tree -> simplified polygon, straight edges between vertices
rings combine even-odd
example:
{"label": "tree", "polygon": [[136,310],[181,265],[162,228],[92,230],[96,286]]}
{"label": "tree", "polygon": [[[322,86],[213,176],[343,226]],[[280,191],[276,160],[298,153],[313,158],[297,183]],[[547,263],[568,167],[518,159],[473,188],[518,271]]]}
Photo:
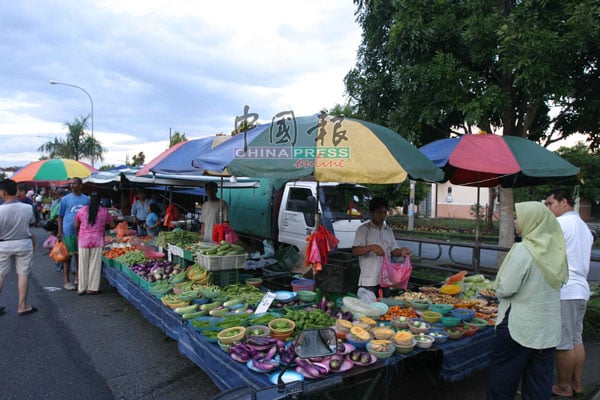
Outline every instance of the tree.
{"label": "tree", "polygon": [[139,166],[144,164],[145,160],[145,155],[143,152],[139,152],[138,154],[133,156],[131,162],[127,163],[127,165],[132,166]]}
{"label": "tree", "polygon": [[170,137],[170,139],[169,148],[173,146],[178,143],[189,140],[185,137],[185,133],[183,133],[183,134],[177,131],[175,131]]}
{"label": "tree", "polygon": [[[600,75],[598,68],[600,49],[600,6],[597,0],[465,0],[461,1],[441,0],[355,0],[358,21],[363,28],[363,40],[359,48],[356,67],[345,76],[347,92],[360,117],[395,129],[418,146],[452,134],[465,134],[477,129],[528,138],[546,145],[578,132],[586,134],[593,149],[600,145],[600,120],[597,115],[600,98]],[[513,239],[512,190],[502,189],[501,202],[500,244],[509,246]]]}
{"label": "tree", "polygon": [[75,118],[72,123],[66,122],[64,125],[69,131],[65,139],[61,139],[57,137],[39,147],[38,151],[47,154],[48,158],[70,158],[78,161],[83,159],[87,159],[91,161],[102,161],[104,150],[99,142],[89,134],[85,132],[88,124],[88,117]]}

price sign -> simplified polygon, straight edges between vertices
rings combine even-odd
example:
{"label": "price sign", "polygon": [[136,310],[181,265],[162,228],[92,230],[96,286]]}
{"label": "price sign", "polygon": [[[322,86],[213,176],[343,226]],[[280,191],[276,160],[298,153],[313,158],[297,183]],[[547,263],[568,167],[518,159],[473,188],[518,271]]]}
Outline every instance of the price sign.
{"label": "price sign", "polygon": [[267,292],[263,297],[256,309],[254,314],[260,314],[268,311],[269,308],[275,298],[275,294],[272,292]]}

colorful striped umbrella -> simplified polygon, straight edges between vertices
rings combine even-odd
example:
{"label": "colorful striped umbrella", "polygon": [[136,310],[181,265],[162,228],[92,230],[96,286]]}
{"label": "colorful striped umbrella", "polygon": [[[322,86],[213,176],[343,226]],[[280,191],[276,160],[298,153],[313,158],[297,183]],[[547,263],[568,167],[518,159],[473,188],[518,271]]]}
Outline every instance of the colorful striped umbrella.
{"label": "colorful striped umbrella", "polygon": [[57,159],[42,160],[33,162],[27,165],[15,172],[11,179],[17,182],[34,182],[65,181],[75,177],[84,178],[97,170],[86,163],[70,159],[55,158]]}
{"label": "colorful striped umbrella", "polygon": [[575,178],[580,172],[579,168],[573,165],[559,156],[534,142],[523,138],[511,136],[502,136],[490,134],[469,134],[458,137],[438,140],[421,147],[419,150],[445,172],[445,180],[457,185],[487,187],[493,187],[499,185],[503,187],[535,186],[553,181],[559,181],[568,178]]}
{"label": "colorful striped umbrella", "polygon": [[398,133],[376,124],[345,117],[321,114],[312,116],[296,117],[288,115],[274,119],[272,123],[257,126],[245,134],[239,134],[220,144],[204,155],[199,154],[192,164],[204,173],[215,171],[226,172],[232,175],[268,178],[295,179],[313,175],[318,182],[368,183],[381,184],[400,183],[409,178],[430,181],[440,181],[443,177],[443,172]]}

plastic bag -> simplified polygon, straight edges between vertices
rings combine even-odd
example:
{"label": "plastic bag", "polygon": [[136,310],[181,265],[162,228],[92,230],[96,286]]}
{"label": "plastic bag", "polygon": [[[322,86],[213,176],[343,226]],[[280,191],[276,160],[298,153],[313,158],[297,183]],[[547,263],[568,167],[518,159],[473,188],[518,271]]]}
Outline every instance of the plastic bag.
{"label": "plastic bag", "polygon": [[44,241],[43,246],[43,248],[46,249],[52,249],[55,245],[57,242],[57,237],[53,235],[51,235]]}
{"label": "plastic bag", "polygon": [[407,289],[409,280],[412,273],[412,267],[409,256],[407,256],[402,263],[392,263],[385,257],[383,257],[380,287],[391,287],[405,290]]}
{"label": "plastic bag", "polygon": [[377,299],[374,293],[371,291],[362,287],[358,289],[357,294],[358,298],[362,301],[367,304],[369,304],[376,301]]}
{"label": "plastic bag", "polygon": [[69,254],[66,245],[61,241],[57,241],[53,248],[51,250],[49,254],[50,257],[56,262],[64,262],[69,256]]}
{"label": "plastic bag", "polygon": [[118,238],[119,237],[120,238],[125,237],[130,235],[130,231],[127,222],[123,221],[117,225],[115,229]]}
{"label": "plastic bag", "polygon": [[237,235],[233,229],[230,225],[226,223],[221,223],[223,224],[218,224],[214,225],[212,233],[212,238],[213,242],[219,243],[224,240],[229,243],[234,243],[240,240]]}

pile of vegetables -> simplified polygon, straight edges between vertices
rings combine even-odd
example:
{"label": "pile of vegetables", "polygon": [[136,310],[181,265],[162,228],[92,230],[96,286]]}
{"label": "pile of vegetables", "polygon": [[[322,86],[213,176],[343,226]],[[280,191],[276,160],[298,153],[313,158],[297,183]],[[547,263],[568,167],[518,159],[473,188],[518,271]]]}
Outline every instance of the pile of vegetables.
{"label": "pile of vegetables", "polygon": [[195,232],[188,231],[182,230],[175,230],[171,231],[161,231],[156,238],[156,245],[162,247],[166,249],[169,244],[176,246],[182,249],[186,247],[202,240],[202,238],[199,233]]}
{"label": "pile of vegetables", "polygon": [[138,250],[132,250],[134,251],[129,251],[119,257],[115,258],[115,260],[125,265],[130,266],[135,264],[139,264],[147,262],[149,260],[144,255],[142,251]]}
{"label": "pile of vegetables", "polygon": [[491,281],[481,274],[477,274],[464,277],[462,281],[455,283],[462,287],[462,299],[472,299],[478,297],[478,292],[480,289],[489,290],[493,290],[495,289],[492,281]]}
{"label": "pile of vegetables", "polygon": [[238,255],[245,254],[245,250],[243,247],[236,244],[231,244],[223,240],[220,244],[207,249],[203,249],[199,251],[199,255],[200,254],[207,256],[217,256]]}
{"label": "pile of vegetables", "polygon": [[292,320],[296,325],[296,332],[298,332],[307,329],[327,328],[332,326],[336,323],[336,318],[319,309],[314,309],[306,310],[308,309],[296,310],[286,309],[283,317]]}
{"label": "pile of vegetables", "polygon": [[171,264],[169,261],[163,260],[153,260],[132,264],[130,267],[132,271],[148,282],[152,282],[169,279],[169,283],[179,283],[185,280],[185,270],[182,270],[180,266],[175,264]]}

